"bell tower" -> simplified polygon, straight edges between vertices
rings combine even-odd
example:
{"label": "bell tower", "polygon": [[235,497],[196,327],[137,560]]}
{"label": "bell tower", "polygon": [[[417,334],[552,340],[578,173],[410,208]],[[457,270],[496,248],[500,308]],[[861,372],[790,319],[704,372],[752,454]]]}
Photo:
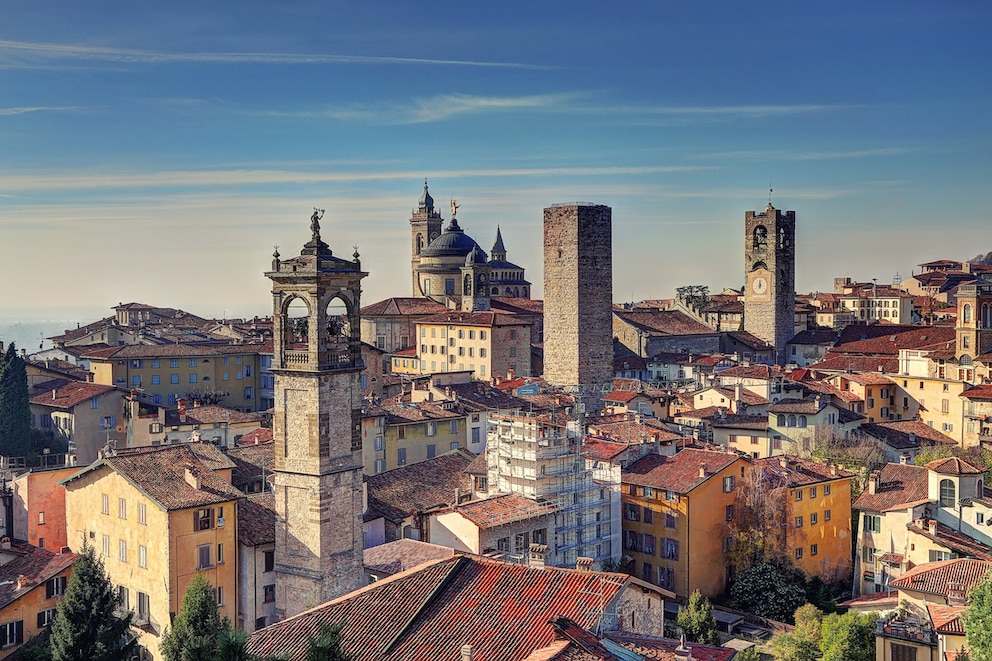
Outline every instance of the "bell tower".
{"label": "bell tower", "polygon": [[420,289],[419,273],[421,252],[436,238],[441,234],[442,222],[440,212],[434,209],[434,201],[428,190],[428,184],[425,177],[423,194],[418,201],[418,206],[410,218],[411,234],[411,259],[412,293],[413,297],[420,297],[424,295]]}
{"label": "bell tower", "polygon": [[745,215],[745,251],[744,330],[775,346],[776,363],[781,365],[786,363],[786,344],[795,335],[795,239],[796,217],[795,211],[783,211],[775,209],[770,202],[762,213],[747,211]]}
{"label": "bell tower", "polygon": [[361,391],[359,374],[362,368],[359,315],[362,272],[357,249],[352,260],[337,258],[319,235],[323,210],[315,210],[311,220],[312,237],[297,256],[282,261],[276,249],[270,271],[265,274],[272,282],[273,312],[273,365],[275,402],[273,419],[276,528],[275,541],[276,611],[281,620],[355,589],[362,585],[362,498]]}

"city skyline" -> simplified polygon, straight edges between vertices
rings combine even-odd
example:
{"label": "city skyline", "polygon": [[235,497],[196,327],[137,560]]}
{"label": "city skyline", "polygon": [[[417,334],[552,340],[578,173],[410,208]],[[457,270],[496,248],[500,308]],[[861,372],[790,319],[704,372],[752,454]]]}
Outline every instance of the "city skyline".
{"label": "city skyline", "polygon": [[446,220],[449,197],[459,200],[459,223],[488,253],[499,224],[511,260],[526,268],[537,298],[542,297],[541,210],[554,203],[585,200],[613,207],[614,301],[670,297],[679,285],[703,283],[715,290],[743,285],[744,212],[774,206],[797,211],[797,290],[828,291],[837,275],[885,283],[932,258],[967,259],[986,251],[991,207],[988,113],[991,9],[980,2],[837,4],[822,8],[770,2],[758,8],[721,1],[693,7],[661,3],[630,6],[622,13],[595,3],[511,10],[444,3],[374,6],[303,3],[287,7],[178,5],[106,9],[45,2],[8,4],[0,33],[0,203],[0,276],[7,285],[0,318],[99,318],[118,302],[141,301],[220,318],[269,314],[265,276],[274,244],[291,256],[307,241],[311,207],[327,209],[322,234],[337,255],[350,256],[357,244],[365,271],[363,303],[409,294],[409,218],[426,178]]}

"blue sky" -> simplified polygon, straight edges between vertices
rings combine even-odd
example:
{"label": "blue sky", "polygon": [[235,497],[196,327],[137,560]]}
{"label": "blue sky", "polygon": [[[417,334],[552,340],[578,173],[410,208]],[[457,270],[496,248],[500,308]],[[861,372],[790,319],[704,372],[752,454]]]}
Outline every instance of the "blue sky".
{"label": "blue sky", "polygon": [[525,266],[541,295],[541,209],[552,203],[581,200],[613,206],[615,301],[669,297],[679,285],[741,286],[744,212],[765,207],[770,183],[775,206],[798,211],[799,290],[829,290],[834,275],[886,282],[933,258],[965,259],[992,249],[992,94],[992,6],[987,2],[509,2],[249,2],[89,3],[6,0],[0,17],[0,318],[96,319],[119,301],[141,301],[220,317],[269,313],[267,268],[274,243],[288,256],[307,241],[310,210],[325,207],[324,236],[336,253],[350,255],[357,244],[366,271],[364,302],[410,293],[408,220],[426,175],[446,218],[448,198],[458,199],[460,223],[487,251],[500,224],[511,260]]}

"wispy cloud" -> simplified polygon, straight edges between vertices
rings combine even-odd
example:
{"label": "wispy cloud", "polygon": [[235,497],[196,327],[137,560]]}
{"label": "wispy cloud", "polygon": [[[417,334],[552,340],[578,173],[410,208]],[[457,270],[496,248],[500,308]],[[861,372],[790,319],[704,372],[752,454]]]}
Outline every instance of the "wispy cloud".
{"label": "wispy cloud", "polygon": [[279,64],[294,65],[317,64],[365,64],[436,65],[528,69],[549,69],[555,67],[513,62],[499,62],[408,57],[306,53],[226,52],[170,52],[136,49],[0,40],[0,66],[10,68],[20,64],[27,67],[34,66],[40,61],[100,61],[121,64],[158,64],[181,63],[226,64]]}
{"label": "wispy cloud", "polygon": [[[77,190],[186,187],[277,185],[402,180],[416,180],[423,176],[423,172],[401,171],[367,172],[335,172],[268,169],[233,169],[229,170],[188,170],[166,171],[81,173],[77,171],[36,173],[12,172],[0,172],[0,186],[9,191]],[[650,166],[578,167],[554,167],[459,170],[432,172],[431,177],[448,178],[558,176],[622,176],[693,172],[714,169],[710,166],[688,165],[655,165]]]}
{"label": "wispy cloud", "polygon": [[693,158],[702,159],[735,159],[769,161],[781,160],[792,161],[805,161],[836,160],[896,156],[914,152],[919,150],[915,148],[897,147],[878,148],[843,151],[808,151],[774,150],[746,150],[726,152],[696,154]]}
{"label": "wispy cloud", "polygon": [[59,112],[80,110],[79,106],[24,106],[20,107],[12,107],[4,108],[0,107],[0,116],[14,116],[38,112]]}

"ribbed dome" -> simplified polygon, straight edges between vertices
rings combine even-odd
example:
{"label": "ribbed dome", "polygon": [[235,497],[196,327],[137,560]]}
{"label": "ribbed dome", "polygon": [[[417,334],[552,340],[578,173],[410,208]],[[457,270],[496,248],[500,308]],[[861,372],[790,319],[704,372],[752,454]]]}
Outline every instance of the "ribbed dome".
{"label": "ribbed dome", "polygon": [[465,234],[463,230],[457,225],[457,219],[453,219],[440,236],[430,243],[421,253],[421,257],[441,257],[452,256],[465,257],[475,249],[478,249],[482,256],[482,262],[486,259],[485,253],[472,238]]}
{"label": "ribbed dome", "polygon": [[477,244],[470,253],[465,257],[465,266],[472,266],[486,263],[486,256]]}

